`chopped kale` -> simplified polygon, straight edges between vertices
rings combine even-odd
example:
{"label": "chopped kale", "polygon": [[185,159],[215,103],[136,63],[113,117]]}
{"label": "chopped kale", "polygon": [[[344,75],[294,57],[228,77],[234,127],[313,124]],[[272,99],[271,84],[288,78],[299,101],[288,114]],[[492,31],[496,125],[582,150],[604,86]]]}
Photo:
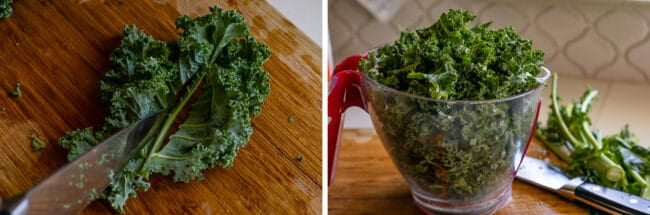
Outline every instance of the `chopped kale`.
{"label": "chopped kale", "polygon": [[515,99],[502,102],[464,103],[456,100],[477,101],[505,98],[531,91],[540,85],[536,78],[543,65],[543,52],[532,48],[532,42],[522,38],[510,27],[495,30],[489,29],[489,23],[469,27],[465,26],[476,17],[467,11],[451,10],[441,15],[439,20],[430,27],[414,31],[405,30],[395,42],[370,51],[367,58],[360,61],[359,70],[371,79],[392,89],[409,94],[399,94],[384,88],[372,88],[367,84],[362,87],[369,103],[370,112],[382,123],[377,127],[387,150],[393,158],[397,166],[407,177],[409,184],[419,186],[413,191],[441,198],[463,201],[482,198],[496,194],[496,190],[504,181],[512,180],[514,170],[513,162],[523,152],[532,128],[538,101],[530,101],[541,92],[527,93],[524,99]]}

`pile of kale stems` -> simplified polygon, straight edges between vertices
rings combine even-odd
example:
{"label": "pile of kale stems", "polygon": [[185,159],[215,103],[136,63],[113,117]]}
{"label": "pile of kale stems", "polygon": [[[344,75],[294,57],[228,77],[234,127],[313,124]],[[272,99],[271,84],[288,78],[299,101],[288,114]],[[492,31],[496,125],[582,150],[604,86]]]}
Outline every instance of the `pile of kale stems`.
{"label": "pile of kale stems", "polygon": [[[153,174],[172,175],[173,180],[186,182],[203,178],[201,171],[215,166],[230,167],[239,149],[247,143],[252,133],[251,119],[260,113],[262,105],[270,91],[270,81],[268,73],[261,68],[270,55],[268,47],[253,38],[242,16],[234,11],[227,11],[212,6],[209,14],[193,19],[183,15],[175,20],[176,27],[182,30],[177,41],[168,42],[156,40],[134,26],[125,27],[124,36],[119,45],[110,55],[111,68],[100,83],[101,99],[108,106],[109,112],[102,127],[98,129],[89,128],[74,130],[58,140],[69,151],[68,159],[73,160],[88,151],[99,142],[133,123],[159,112],[156,123],[149,133],[140,152],[130,160],[124,170],[110,174],[112,181],[107,188],[92,195],[97,198],[106,199],[118,212],[122,212],[127,200],[135,197],[137,192],[147,190],[150,186],[149,178]],[[176,126],[175,121],[183,120],[181,114],[189,109],[189,113],[168,139],[166,134]]]}
{"label": "pile of kale stems", "polygon": [[569,164],[568,173],[573,176],[580,176],[586,181],[624,191],[650,200],[650,150],[646,147],[639,145],[639,140],[629,129],[627,125],[617,134],[609,135],[602,135],[599,130],[591,129],[591,121],[588,115],[592,105],[598,94],[596,90],[588,88],[580,98],[565,105],[560,104],[560,98],[558,94],[557,75],[554,74],[551,92],[551,100],[550,111],[545,127],[540,127],[534,135],[541,141],[562,160]]}

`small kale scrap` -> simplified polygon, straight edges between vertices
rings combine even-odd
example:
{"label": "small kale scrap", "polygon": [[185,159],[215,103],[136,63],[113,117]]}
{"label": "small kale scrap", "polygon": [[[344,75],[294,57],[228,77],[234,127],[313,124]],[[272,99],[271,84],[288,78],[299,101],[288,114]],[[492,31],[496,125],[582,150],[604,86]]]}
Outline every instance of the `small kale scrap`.
{"label": "small kale scrap", "polygon": [[650,199],[650,149],[638,144],[639,140],[626,126],[617,134],[605,136],[597,130],[591,128],[591,120],[588,115],[592,104],[597,97],[598,91],[587,88],[582,97],[566,105],[559,104],[560,100],[557,90],[557,75],[554,74],[551,98],[550,112],[545,127],[540,127],[536,132],[536,137],[541,141],[562,160],[569,164],[568,174],[582,177],[587,181],[620,190]]}
{"label": "small kale scrap", "polygon": [[46,142],[38,137],[36,134],[32,134],[31,139],[32,139],[31,144],[32,150],[35,151],[39,151],[45,148],[46,144]]}
{"label": "small kale scrap", "polygon": [[13,9],[12,6],[13,0],[0,0],[0,19],[3,19],[8,17],[13,13]]}
{"label": "small kale scrap", "polygon": [[22,86],[20,82],[17,82],[13,90],[11,91],[10,92],[11,96],[18,98],[22,97],[23,93],[22,95],[21,85]]}
{"label": "small kale scrap", "polygon": [[[511,28],[491,30],[488,23],[469,27],[465,26],[476,17],[467,11],[451,10],[441,15],[439,20],[430,27],[413,31],[407,30],[401,33],[400,38],[394,42],[369,52],[367,58],[360,61],[359,70],[372,80],[390,88],[375,87],[362,83],[362,89],[367,97],[371,114],[378,118],[375,124],[386,148],[416,194],[457,201],[481,201],[502,191],[504,181],[512,180],[515,160],[522,155],[534,123],[534,117],[541,90],[534,90],[541,85],[536,78],[543,65],[543,52],[532,48],[532,42],[522,38]],[[515,95],[522,95],[522,99],[509,99],[499,102],[476,102],[487,100],[507,98]],[[395,93],[394,90],[408,93]]]}
{"label": "small kale scrap", "polygon": [[[70,151],[68,159],[74,159],[90,149],[103,139],[134,122],[161,111],[156,123],[145,139],[145,145],[139,154],[129,162],[124,170],[116,174],[111,174],[112,184],[98,196],[108,200],[115,209],[122,212],[127,200],[136,196],[137,191],[147,190],[150,185],[148,181],[151,174],[172,175],[173,180],[186,182],[204,177],[201,171],[215,166],[230,167],[240,147],[245,145],[252,133],[251,119],[260,113],[262,105],[270,91],[270,80],[267,72],[262,69],[262,64],[271,56],[267,46],[257,41],[251,36],[242,16],[234,11],[226,11],[212,6],[210,14],[192,19],[184,15],[176,19],[176,26],[183,30],[177,42],[165,42],[157,40],[133,26],[126,26],[122,42],[112,53],[110,59],[112,66],[100,84],[101,98],[109,107],[109,113],[102,128],[95,132],[90,128],[71,131],[58,142]],[[170,137],[165,138],[187,106],[191,106],[187,117]]]}

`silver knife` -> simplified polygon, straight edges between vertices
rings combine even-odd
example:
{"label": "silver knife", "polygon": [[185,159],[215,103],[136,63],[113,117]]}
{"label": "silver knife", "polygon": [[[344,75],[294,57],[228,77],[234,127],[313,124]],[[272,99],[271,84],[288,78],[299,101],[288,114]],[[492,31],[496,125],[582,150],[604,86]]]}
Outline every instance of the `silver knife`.
{"label": "silver knife", "polygon": [[159,113],[139,121],[109,137],[75,160],[67,164],[26,192],[0,205],[0,215],[47,214],[77,214],[91,202],[104,190],[111,181],[109,174],[115,174],[121,171],[131,157],[141,149],[143,141],[148,132],[155,124],[160,124],[156,120]]}
{"label": "silver knife", "polygon": [[521,165],[516,175],[517,179],[551,191],[571,200],[579,201],[610,214],[650,214],[650,201],[641,197],[613,189],[591,183],[585,182],[579,178],[569,178],[562,173],[562,169],[546,162],[533,158],[525,156]]}

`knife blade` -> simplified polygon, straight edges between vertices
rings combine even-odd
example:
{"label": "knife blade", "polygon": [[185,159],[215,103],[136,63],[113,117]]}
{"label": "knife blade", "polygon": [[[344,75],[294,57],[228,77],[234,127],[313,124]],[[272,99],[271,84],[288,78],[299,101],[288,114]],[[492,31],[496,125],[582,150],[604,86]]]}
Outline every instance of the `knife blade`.
{"label": "knife blade", "polygon": [[143,146],[144,138],[151,138],[146,135],[151,128],[160,124],[157,113],[133,124],[109,137],[78,158],[67,164],[26,192],[2,204],[0,208],[0,215],[45,214],[76,214],[84,208],[102,192],[111,181],[110,175],[120,172],[126,164]]}
{"label": "knife blade", "polygon": [[516,175],[517,179],[534,185],[556,193],[571,200],[579,201],[610,214],[650,214],[650,200],[631,194],[584,181],[580,177],[572,178],[567,177],[559,167],[531,157],[525,156],[521,165]]}

